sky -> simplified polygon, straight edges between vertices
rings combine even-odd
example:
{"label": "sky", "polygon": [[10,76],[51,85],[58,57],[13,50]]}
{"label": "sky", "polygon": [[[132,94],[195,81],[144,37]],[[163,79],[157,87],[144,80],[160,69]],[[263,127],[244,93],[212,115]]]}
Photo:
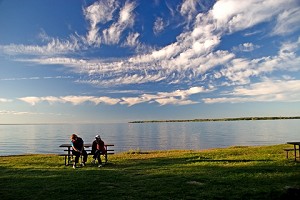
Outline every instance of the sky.
{"label": "sky", "polygon": [[114,123],[141,120],[189,119],[260,116],[300,116],[300,0],[131,0],[42,0],[0,0],[0,124],[47,123]]}

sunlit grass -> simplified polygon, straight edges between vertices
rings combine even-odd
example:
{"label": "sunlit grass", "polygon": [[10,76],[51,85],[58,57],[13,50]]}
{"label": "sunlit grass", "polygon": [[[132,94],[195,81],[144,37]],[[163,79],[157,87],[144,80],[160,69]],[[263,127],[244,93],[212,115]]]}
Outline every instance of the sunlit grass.
{"label": "sunlit grass", "polygon": [[86,167],[75,169],[69,166],[64,166],[63,158],[55,155],[33,155],[0,157],[0,193],[1,199],[64,199],[78,197],[74,199],[98,199],[102,196],[106,199],[231,199],[280,199],[281,195],[285,193],[285,186],[300,187],[300,167],[299,162],[294,162],[292,158],[288,161],[283,150],[288,145],[276,145],[274,146],[252,147],[235,147],[197,151],[183,150],[157,151],[142,152],[138,149],[109,156],[109,162],[103,169],[88,163]]}

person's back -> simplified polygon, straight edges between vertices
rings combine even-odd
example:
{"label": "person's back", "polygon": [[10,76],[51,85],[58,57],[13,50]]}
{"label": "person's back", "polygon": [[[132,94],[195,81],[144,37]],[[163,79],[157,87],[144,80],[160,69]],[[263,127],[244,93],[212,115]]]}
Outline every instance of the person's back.
{"label": "person's back", "polygon": [[75,147],[77,149],[82,149],[84,144],[84,142],[82,138],[81,137],[77,137],[77,138],[73,143],[73,147]]}

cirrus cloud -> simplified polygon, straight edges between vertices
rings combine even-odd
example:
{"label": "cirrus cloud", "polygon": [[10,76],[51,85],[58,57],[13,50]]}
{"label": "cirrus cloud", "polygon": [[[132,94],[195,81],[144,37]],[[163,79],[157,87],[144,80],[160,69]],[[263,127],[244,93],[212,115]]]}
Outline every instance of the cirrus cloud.
{"label": "cirrus cloud", "polygon": [[241,87],[236,88],[231,92],[224,94],[225,97],[215,98],[205,98],[202,100],[206,103],[233,103],[256,102],[300,102],[300,80],[276,80],[268,79],[261,82],[256,83]]}
{"label": "cirrus cloud", "polygon": [[[147,52],[131,55],[127,57],[102,59],[84,57],[78,58],[70,54],[74,52],[79,52],[88,48],[99,48],[101,44],[112,45],[120,44],[123,48],[142,47],[140,40],[143,36],[140,32],[132,31],[136,22],[135,10],[138,5],[133,1],[127,1],[123,4],[115,0],[108,1],[97,1],[84,9],[83,15],[88,23],[87,35],[81,36],[77,34],[70,36],[68,40],[54,39],[46,35],[48,43],[44,45],[26,45],[20,44],[0,45],[0,52],[10,55],[29,55],[34,57],[17,57],[16,60],[22,62],[29,62],[46,65],[52,64],[71,68],[73,73],[80,74],[80,78],[74,82],[100,86],[112,86],[159,83],[172,87],[180,85],[185,88],[197,85],[209,85],[215,89],[219,86],[236,86],[234,92],[241,92],[237,87],[251,84],[255,86],[254,79],[269,75],[273,72],[283,71],[287,72],[299,71],[300,58],[298,55],[300,43],[300,37],[291,41],[284,42],[274,55],[260,56],[249,58],[239,57],[235,54],[237,50],[247,52],[254,51],[260,47],[248,41],[226,50],[219,48],[226,36],[246,30],[263,23],[268,23],[275,18],[274,27],[269,30],[268,35],[284,35],[299,30],[299,3],[295,0],[254,0],[244,1],[230,0],[219,0],[206,12],[199,12],[196,8],[200,1],[187,0],[183,2],[178,11],[183,16],[187,17],[189,24],[174,40],[165,46],[153,48],[149,47]],[[159,92],[155,94],[145,94],[138,96],[129,96],[117,98],[88,96],[36,97],[24,97],[19,99],[32,105],[45,101],[51,104],[57,102],[78,105],[88,101],[97,105],[101,103],[114,105],[118,104],[133,105],[146,102],[151,103],[155,102],[161,105],[173,104],[180,105],[198,103],[187,98],[192,94],[191,88],[172,92]],[[153,29],[159,32],[164,28],[162,18],[158,18]],[[205,99],[205,102],[224,101],[231,98],[223,98],[217,99]],[[231,101],[240,101],[233,92]],[[199,90],[195,94],[205,92],[205,90]],[[290,81],[290,84],[298,84]],[[202,87],[194,87],[198,90]],[[278,94],[275,99],[279,99]]]}

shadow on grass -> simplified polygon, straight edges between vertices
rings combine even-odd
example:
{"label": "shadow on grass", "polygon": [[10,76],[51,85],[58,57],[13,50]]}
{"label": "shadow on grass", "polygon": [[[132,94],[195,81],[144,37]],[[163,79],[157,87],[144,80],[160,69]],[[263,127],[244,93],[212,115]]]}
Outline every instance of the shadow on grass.
{"label": "shadow on grass", "polygon": [[131,159],[126,162],[121,163],[116,165],[117,164],[109,164],[117,168],[121,167],[122,168],[135,168],[135,166],[154,168],[161,167],[173,166],[178,165],[182,165],[198,163],[206,163],[204,162],[211,163],[245,163],[258,162],[265,163],[270,162],[274,162],[273,160],[269,159],[216,159],[204,157],[194,156],[196,157],[182,158],[163,158],[147,159],[143,160],[137,159]]}
{"label": "shadow on grass", "polygon": [[204,160],[200,159],[202,160],[195,160],[190,162],[223,162],[234,163],[249,162],[272,162],[272,160],[262,159],[256,159],[258,160],[250,159],[243,159],[239,160],[231,159],[202,159]]}
{"label": "shadow on grass", "polygon": [[[62,166],[61,163],[53,162],[50,157],[40,161],[28,160],[23,162],[18,168],[7,166],[0,166],[0,193],[1,199],[66,199],[70,198],[81,199],[98,199],[102,197],[106,199],[280,199],[284,193],[284,187],[298,185],[300,180],[299,165],[282,162],[280,163],[269,160],[242,160],[214,159],[195,156],[181,158],[158,158],[117,160],[109,163],[104,167],[100,169],[90,164],[85,167],[81,168],[75,170],[68,166]],[[257,161],[264,165],[256,165]]]}

